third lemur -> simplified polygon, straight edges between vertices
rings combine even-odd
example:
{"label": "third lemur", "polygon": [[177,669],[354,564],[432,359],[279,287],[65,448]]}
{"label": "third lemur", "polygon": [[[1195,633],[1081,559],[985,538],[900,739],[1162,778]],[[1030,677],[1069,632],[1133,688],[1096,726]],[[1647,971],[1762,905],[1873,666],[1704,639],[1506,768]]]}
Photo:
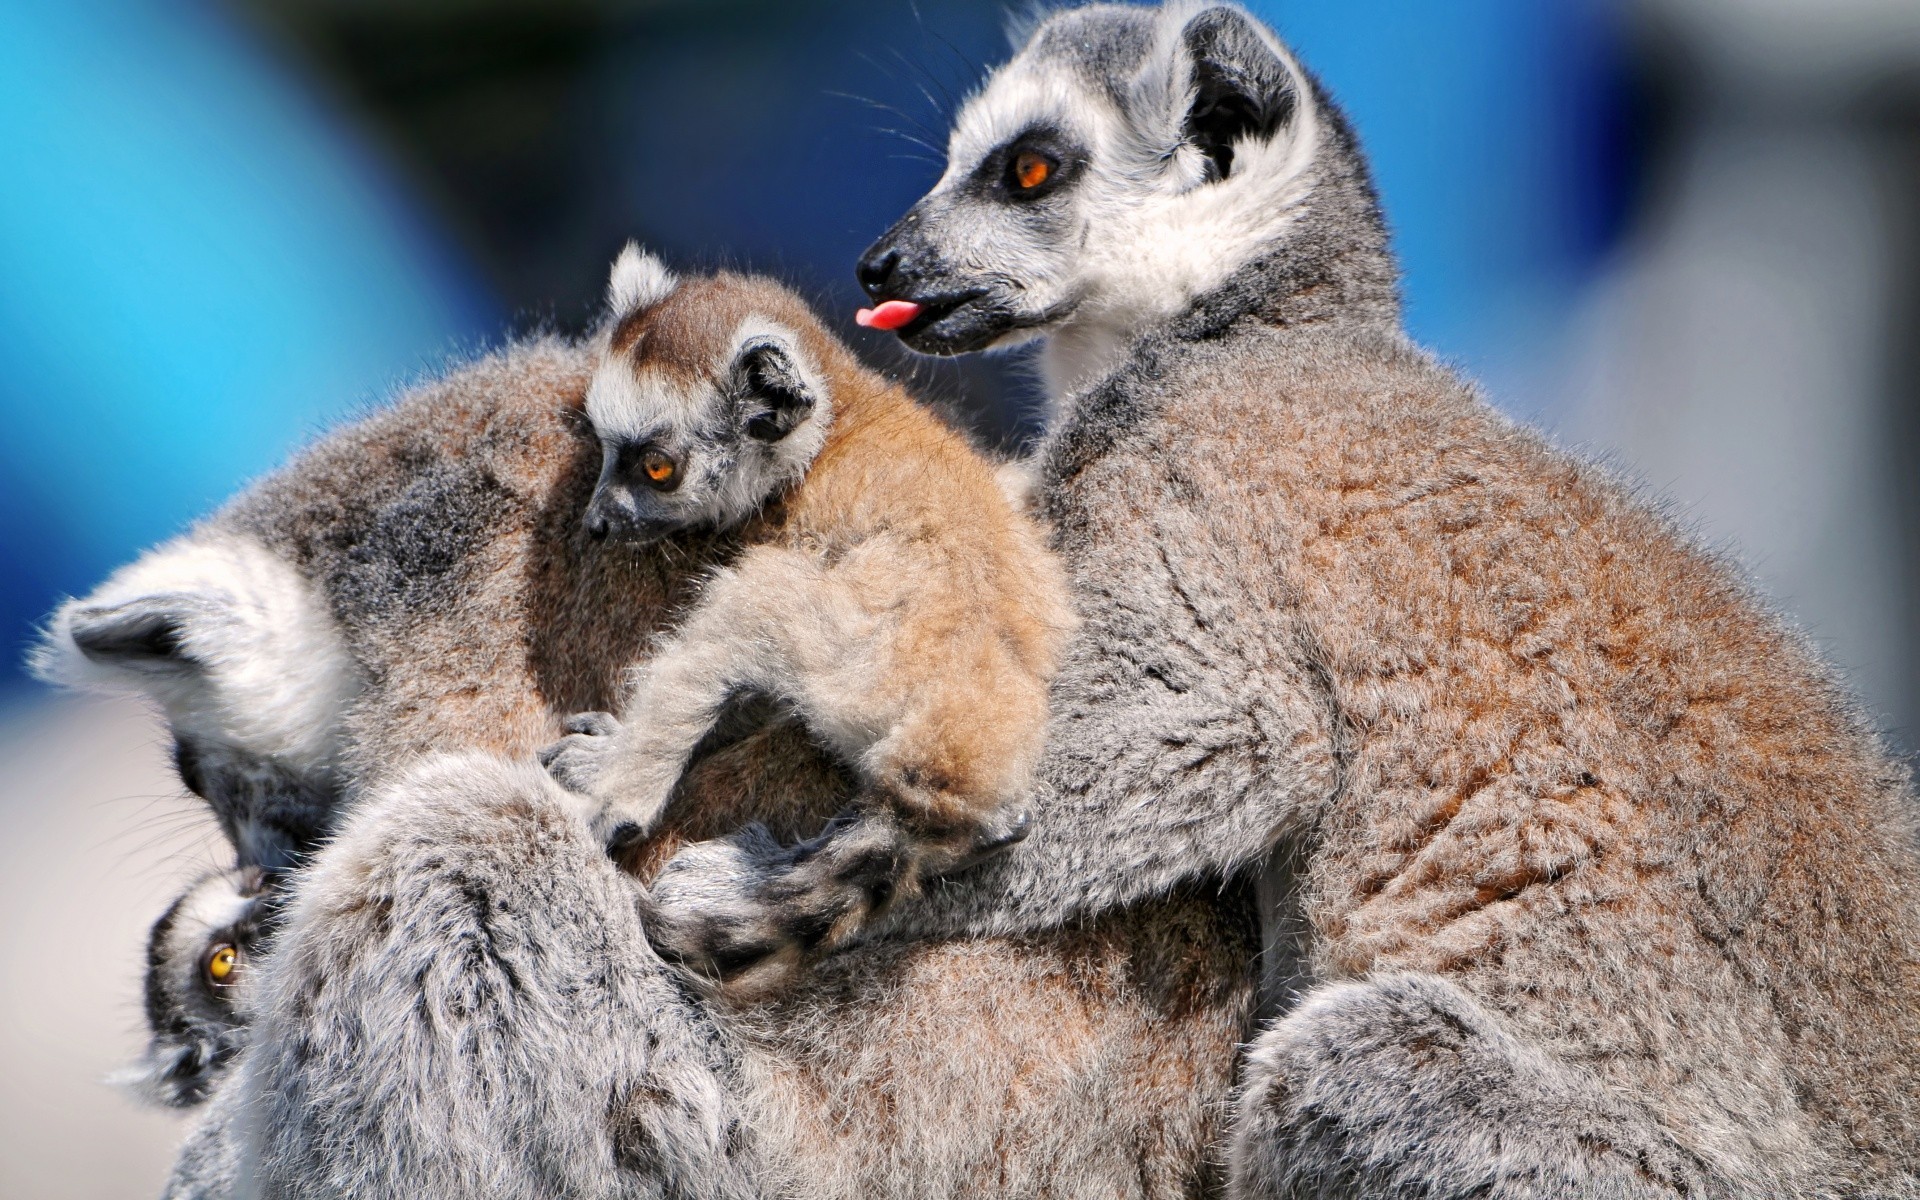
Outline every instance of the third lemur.
{"label": "third lemur", "polygon": [[1046,337],[1042,362],[1056,416],[1036,461],[1038,503],[1057,529],[1092,653],[1070,652],[1058,684],[1032,839],[949,900],[991,929],[1124,903],[1200,871],[1233,872],[1271,853],[1280,1018],[1253,1043],[1231,1163],[1237,1194],[1267,1197],[1827,1196],[1920,1191],[1920,879],[1907,777],[1828,667],[1738,577],[1627,488],[1501,416],[1401,332],[1393,259],[1365,162],[1342,114],[1269,30],[1230,5],[1094,6],[1050,17],[956,118],[944,177],[861,261],[861,283],[911,347],[950,354]]}
{"label": "third lemur", "polygon": [[[1209,1192],[1235,1057],[1251,1007],[1255,933],[1245,881],[1200,880],[1114,912],[1031,935],[925,938],[882,930],[817,963],[795,987],[748,1010],[694,996],[648,945],[659,929],[640,881],[620,872],[577,816],[578,800],[525,760],[554,739],[566,714],[615,705],[624,675],[698,596],[697,581],[731,557],[726,536],[686,533],[629,553],[609,553],[581,528],[603,457],[583,413],[595,348],[551,339],[514,345],[424,384],[394,405],[330,435],[182,537],[154,550],[54,616],[36,665],[52,678],[135,689],[162,702],[185,776],[232,822],[236,844],[280,836],[286,787],[320,799],[329,839],[294,881],[270,954],[244,968],[243,1051],[216,1075],[167,1196],[285,1195],[875,1197],[1048,1195],[1107,1200],[1183,1200]],[[809,840],[854,798],[858,784],[786,714],[748,700],[691,765],[659,830],[621,856],[645,881],[671,857],[727,865],[705,841],[759,822],[785,843]]]}
{"label": "third lemur", "polygon": [[276,878],[256,867],[210,872],[195,880],[167,909],[150,930],[143,1003],[151,1040],[140,1060],[117,1077],[149,1101],[172,1108],[198,1105],[225,1073],[246,1040],[248,980],[255,956],[261,952],[281,900]]}
{"label": "third lemur", "polygon": [[603,448],[603,471],[584,519],[595,538],[645,545],[690,530],[737,531],[746,548],[707,579],[700,596],[641,668],[623,720],[587,713],[545,758],[558,779],[595,796],[598,829],[651,835],[684,768],[733,695],[752,692],[791,706],[818,741],[850,764],[862,782],[853,821],[789,851],[764,840],[713,844],[728,868],[757,875],[751,904],[705,893],[683,859],[655,881],[654,939],[738,994],[767,988],[935,877],[998,852],[1025,835],[1024,804],[1045,729],[1048,687],[1070,619],[1063,580],[1036,527],[999,489],[992,466],[901,389],[862,367],[792,292],[768,280],[726,274],[682,281],[630,244],[611,273],[608,321],[585,409]]}

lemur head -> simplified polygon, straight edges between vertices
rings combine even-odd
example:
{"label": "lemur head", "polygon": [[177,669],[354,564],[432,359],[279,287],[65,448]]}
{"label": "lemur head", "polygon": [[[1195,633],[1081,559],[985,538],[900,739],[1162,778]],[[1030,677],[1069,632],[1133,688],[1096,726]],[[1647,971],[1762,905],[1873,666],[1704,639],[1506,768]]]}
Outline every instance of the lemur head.
{"label": "lemur head", "polygon": [[802,477],[826,438],[832,405],[823,370],[825,332],[799,299],[771,282],[726,274],[682,281],[631,243],[612,267],[602,355],[588,392],[585,408],[603,448],[603,467],[585,518],[590,533],[644,544],[685,529],[725,529],[752,515]]}
{"label": "lemur head", "polygon": [[189,887],[152,927],[148,947],[144,1002],[151,1040],[140,1060],[119,1077],[151,1101],[170,1107],[186,1107],[200,1102],[242,1045],[247,980],[253,958],[260,952],[280,900],[269,875],[256,868],[207,874]]}
{"label": "lemur head", "polygon": [[[874,301],[905,301],[882,315],[914,350],[945,355],[1016,344],[1042,334],[1082,343],[1073,352],[1088,368],[1145,326],[1174,314],[1289,237],[1335,162],[1351,171],[1349,136],[1337,112],[1274,34],[1235,6],[1172,2],[1160,8],[1105,4],[1055,13],[1036,27],[1020,51],[963,106],[949,140],[947,170],[932,190],[866,252],[858,266],[859,281]],[[1365,209],[1373,199],[1360,170]]]}
{"label": "lemur head", "polygon": [[315,588],[278,555],[244,534],[210,525],[151,551],[85,597],[68,601],[55,612],[31,658],[32,669],[44,680],[58,685],[144,695],[160,706],[175,741],[175,760],[183,783],[207,802],[237,852],[238,864],[278,871],[294,865],[325,836],[338,807],[344,739],[340,714],[363,683],[332,614]]}

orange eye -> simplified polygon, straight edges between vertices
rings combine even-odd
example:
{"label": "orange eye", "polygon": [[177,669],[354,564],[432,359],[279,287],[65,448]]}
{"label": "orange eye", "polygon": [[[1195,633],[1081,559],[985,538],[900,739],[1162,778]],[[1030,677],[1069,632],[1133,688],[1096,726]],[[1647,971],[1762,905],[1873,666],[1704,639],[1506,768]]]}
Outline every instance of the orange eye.
{"label": "orange eye", "polygon": [[234,945],[222,943],[214,947],[206,959],[204,969],[209,980],[216,985],[226,984],[237,967],[238,953]]}
{"label": "orange eye", "polygon": [[1014,161],[1013,168],[1014,179],[1019,187],[1024,190],[1030,190],[1039,186],[1049,178],[1055,165],[1047,156],[1031,151],[1021,153]]}
{"label": "orange eye", "polygon": [[642,469],[649,481],[658,485],[663,485],[672,481],[677,473],[678,468],[676,463],[666,455],[657,451],[651,451],[644,456],[641,463]]}

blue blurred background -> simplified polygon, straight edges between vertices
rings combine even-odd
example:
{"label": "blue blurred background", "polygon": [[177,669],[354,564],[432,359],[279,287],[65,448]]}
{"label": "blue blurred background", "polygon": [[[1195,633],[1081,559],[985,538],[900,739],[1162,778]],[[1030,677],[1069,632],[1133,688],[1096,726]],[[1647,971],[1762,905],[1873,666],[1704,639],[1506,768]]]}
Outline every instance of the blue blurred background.
{"label": "blue blurred background", "polygon": [[[889,344],[851,329],[853,258],[937,176],[946,117],[984,69],[1007,54],[1002,6],[968,0],[0,0],[0,682],[0,756],[10,781],[0,800],[0,899],[17,931],[0,957],[0,1073],[75,1098],[77,1125],[46,1102],[0,1105],[0,1194],[84,1196],[153,1188],[171,1131],[103,1100],[92,1080],[133,1042],[132,974],[139,931],[181,877],[122,801],[143,793],[179,805],[147,728],[122,712],[105,725],[146,757],[122,763],[94,718],[39,693],[17,667],[36,620],[154,542],[175,533],[315,434],[456,356],[537,327],[583,328],[614,250],[634,235],[678,261],[771,268],[808,288],[876,361],[902,365]],[[1920,5],[1904,0],[1254,0],[1349,109],[1373,158],[1402,259],[1412,332],[1486,381],[1494,402],[1640,474],[1710,539],[1730,545],[1839,662],[1904,747],[1920,700],[1914,596],[1920,577]],[[1018,359],[905,367],[990,442],[1030,437],[1031,395]],[[99,951],[99,984],[34,987],[49,956],[73,966],[75,942]],[[126,860],[149,864],[135,894],[116,890]]]}
{"label": "blue blurred background", "polygon": [[[982,3],[520,3],[78,0],[0,7],[0,261],[0,429],[0,637],[16,648],[60,594],[83,591],[146,545],[175,532],[328,423],[458,352],[535,323],[578,327],[620,240],[634,234],[675,258],[773,268],[806,284],[844,319],[856,302],[849,269],[858,251],[936,177],[945,121],[957,96],[1007,50],[1002,8]],[[1638,162],[1621,23],[1594,0],[1489,0],[1427,5],[1376,2],[1260,4],[1352,108],[1374,153],[1407,264],[1411,320],[1422,338],[1495,375],[1538,354],[1620,233]],[[922,369],[992,437],[1020,436],[1022,387],[1002,364]]]}

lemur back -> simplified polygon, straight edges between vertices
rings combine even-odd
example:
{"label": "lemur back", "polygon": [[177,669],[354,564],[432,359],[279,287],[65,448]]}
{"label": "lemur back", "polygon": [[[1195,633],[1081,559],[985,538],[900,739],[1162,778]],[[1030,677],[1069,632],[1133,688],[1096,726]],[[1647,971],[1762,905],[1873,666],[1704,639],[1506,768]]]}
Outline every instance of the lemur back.
{"label": "lemur back", "polygon": [[[330,434],[180,540],[160,547],[55,617],[39,665],[51,677],[132,688],[160,699],[173,737],[191,748],[210,802],[248,820],[263,771],[353,810],[387,787],[408,787],[410,763],[451,750],[526,758],[560,734],[564,714],[617,704],[623,677],[696,594],[701,577],[737,552],[735,538],[684,533],[644,553],[608,554],[580,528],[603,458],[582,412],[597,355],[591,346],[546,338],[512,345],[418,385],[390,407]],[[793,1174],[809,1196],[1045,1194],[1175,1200],[1208,1193],[1237,1049],[1249,1029],[1254,941],[1247,888],[1209,883],[1170,890],[1108,915],[1027,936],[870,939],[821,963],[795,991],[734,1021],[721,1009],[691,1035],[719,1042],[729,1065],[710,1082],[755,1116],[740,1138]],[[811,837],[852,799],[856,784],[795,719],[748,702],[699,753],[660,829],[621,856],[644,879],[681,850],[757,822],[786,844]],[[605,1043],[530,1024],[536,1011],[567,1012],[580,970],[610,955],[615,972],[647,969],[600,941],[548,973],[520,975],[490,1038],[586,1074],[607,1073],[683,1019],[671,1010],[643,1013]],[[544,914],[548,847],[523,858],[502,850],[560,823],[556,813],[532,823],[509,815],[484,871],[460,878],[478,914],[536,916],[556,946],[583,941],[579,910]],[[385,910],[383,897],[328,896],[358,915],[304,931],[338,952],[393,966],[411,953],[467,952],[439,925]],[[221,1195],[245,1129],[286,1116],[242,1103],[221,1078],[169,1195]],[[289,1095],[318,1103],[308,1084],[353,1075],[384,1097],[404,1097],[419,1064],[344,1041],[285,1077]],[[443,872],[441,827],[458,816],[424,795],[420,812],[436,823],[377,840],[417,880]],[[495,1065],[418,1005],[418,980],[406,979],[395,1012],[427,1022],[395,1028],[482,1074]],[[453,1146],[490,1182],[507,1159],[550,1183],[550,1165],[496,1137]],[[383,997],[334,974],[316,995],[318,1017],[350,1026]],[[372,1156],[387,1175],[349,1175],[366,1195],[419,1187],[406,1161]],[[528,1116],[586,1127],[631,1114],[555,1108]],[[459,1098],[422,1081],[421,1101],[440,1111]],[[256,688],[261,681],[301,685],[278,703]],[[340,679],[317,713],[295,704]],[[447,981],[489,960],[468,954]],[[320,1156],[356,1143],[306,1142]],[[472,1096],[513,1094],[487,1081]]]}
{"label": "lemur back", "polygon": [[1063,581],[1036,525],[1009,502],[988,462],[902,390],[861,366],[794,294],[766,280],[728,275],[679,282],[630,250],[615,269],[605,351],[586,404],[603,445],[604,469],[586,519],[613,553],[631,553],[625,544],[692,529],[736,530],[743,549],[711,576],[640,671],[621,721],[596,714],[546,756],[557,777],[594,795],[602,830],[652,831],[690,755],[729,695],[755,692],[787,707],[852,769],[861,785],[848,818],[824,837],[787,850],[749,831],[714,858],[680,858],[655,884],[655,940],[738,995],[771,987],[937,877],[997,852],[1024,835],[1030,775],[1042,749],[1049,684],[1071,619]]}

